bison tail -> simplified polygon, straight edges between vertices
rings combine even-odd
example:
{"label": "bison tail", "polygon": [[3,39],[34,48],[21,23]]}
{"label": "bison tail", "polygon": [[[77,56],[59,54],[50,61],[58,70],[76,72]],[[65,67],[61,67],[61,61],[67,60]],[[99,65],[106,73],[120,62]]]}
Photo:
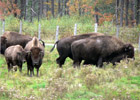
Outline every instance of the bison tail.
{"label": "bison tail", "polygon": [[51,52],[54,50],[55,46],[59,41],[56,41],[54,45],[50,51]]}
{"label": "bison tail", "polygon": [[43,46],[44,48],[45,46],[45,42],[44,41],[40,39],[39,41],[41,41]]}

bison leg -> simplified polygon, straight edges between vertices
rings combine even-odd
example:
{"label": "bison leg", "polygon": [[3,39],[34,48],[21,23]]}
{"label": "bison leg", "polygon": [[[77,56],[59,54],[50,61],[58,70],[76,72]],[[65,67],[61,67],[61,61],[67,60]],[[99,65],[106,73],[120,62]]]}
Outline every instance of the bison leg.
{"label": "bison leg", "polygon": [[30,77],[32,77],[32,75],[33,71],[30,71]]}
{"label": "bison leg", "polygon": [[80,64],[82,60],[74,60],[73,64],[74,68],[79,67],[80,67]]}
{"label": "bison leg", "polygon": [[7,63],[8,67],[8,72],[10,72],[11,68],[11,64],[9,63]]}
{"label": "bison leg", "polygon": [[60,57],[56,59],[57,65],[58,63],[60,68],[61,68],[65,61],[66,57],[67,56],[60,56]]}
{"label": "bison leg", "polygon": [[34,67],[32,65],[30,68],[30,76],[31,78],[33,74],[34,76]]}
{"label": "bison leg", "polygon": [[102,67],[103,63],[103,61],[102,57],[99,57],[97,64],[97,67]]}
{"label": "bison leg", "polygon": [[19,70],[22,74],[22,64],[20,64],[19,66]]}
{"label": "bison leg", "polygon": [[19,71],[22,73],[22,67],[20,67]]}
{"label": "bison leg", "polygon": [[27,74],[29,77],[29,72],[30,70],[28,65],[27,70]]}
{"label": "bison leg", "polygon": [[37,68],[37,77],[39,77],[39,68]]}
{"label": "bison leg", "polygon": [[33,70],[33,77],[34,75],[34,68]]}

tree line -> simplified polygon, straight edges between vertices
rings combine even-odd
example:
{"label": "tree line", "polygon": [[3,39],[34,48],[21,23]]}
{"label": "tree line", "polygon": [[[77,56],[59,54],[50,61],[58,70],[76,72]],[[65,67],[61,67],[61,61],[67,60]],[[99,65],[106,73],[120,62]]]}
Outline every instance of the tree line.
{"label": "tree line", "polygon": [[10,15],[14,15],[14,17],[17,17],[21,19],[27,20],[32,22],[33,20],[33,18],[38,18],[38,21],[43,18],[45,18],[49,19],[54,17],[55,18],[65,16],[71,16],[75,15],[82,16],[90,16],[96,23],[101,24],[105,21],[112,21],[112,20],[117,24],[115,25],[126,26],[134,26],[140,24],[140,0],[0,0],[0,16],[3,20],[5,18],[3,17]]}

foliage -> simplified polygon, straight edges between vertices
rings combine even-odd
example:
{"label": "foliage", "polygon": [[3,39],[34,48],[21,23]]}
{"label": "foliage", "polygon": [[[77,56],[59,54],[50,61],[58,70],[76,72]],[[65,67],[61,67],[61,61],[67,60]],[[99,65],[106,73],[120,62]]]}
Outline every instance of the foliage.
{"label": "foliage", "polygon": [[6,16],[12,15],[16,13],[18,16],[20,14],[20,10],[16,4],[15,3],[14,4],[15,0],[1,0],[0,3],[0,19],[4,19],[5,15]]}
{"label": "foliage", "polygon": [[[94,22],[90,17],[86,16],[81,17],[77,16],[70,17],[68,16],[64,16],[60,18],[57,18],[49,20],[44,19],[40,20],[41,28],[41,38],[48,42],[54,42],[55,38],[56,30],[56,26],[59,26],[59,39],[69,36],[72,36],[74,33],[74,28],[75,22],[77,25],[77,34],[81,34],[90,32],[94,32]],[[125,42],[136,43],[138,43],[138,41],[139,27],[129,28],[131,27],[121,27],[123,28],[119,28],[119,38]],[[33,23],[31,23],[27,21],[23,21],[22,19],[22,34],[27,34],[33,36],[38,36],[38,28],[39,24],[37,18],[36,20],[35,18]],[[117,30],[115,25],[112,24],[114,23],[109,21],[105,21],[101,24],[103,25],[98,26],[98,32],[103,33],[107,35],[116,35],[116,32]],[[19,32],[20,27],[20,20],[17,18],[15,18],[11,16],[10,17],[6,17],[5,23],[6,23],[5,27],[5,31],[14,31]],[[13,23],[15,24],[10,24]]]}

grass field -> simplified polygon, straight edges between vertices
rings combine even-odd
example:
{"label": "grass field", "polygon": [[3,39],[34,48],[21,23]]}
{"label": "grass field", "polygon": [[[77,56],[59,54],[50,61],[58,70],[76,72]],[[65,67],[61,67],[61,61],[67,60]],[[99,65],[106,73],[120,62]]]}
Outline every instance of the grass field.
{"label": "grass field", "polygon": [[[58,66],[54,60],[58,57],[58,53],[55,49],[51,54],[49,51],[52,47],[46,47],[45,56],[43,60],[43,63],[40,69],[40,76],[38,77],[35,76],[31,77],[27,76],[27,71],[26,62],[23,66],[23,71],[21,74],[19,71],[15,72],[12,72],[8,73],[7,66],[4,58],[1,54],[0,59],[0,100],[140,100],[140,60],[139,56],[140,56],[136,51],[135,56],[135,60],[126,61],[126,60],[122,61],[115,66],[111,64],[104,64],[104,68],[98,68],[94,66],[91,65],[83,66],[82,65],[80,69],[73,68],[72,64],[72,60],[68,58],[67,59],[62,69],[58,67]],[[36,72],[35,70],[35,74],[36,76]]]}

